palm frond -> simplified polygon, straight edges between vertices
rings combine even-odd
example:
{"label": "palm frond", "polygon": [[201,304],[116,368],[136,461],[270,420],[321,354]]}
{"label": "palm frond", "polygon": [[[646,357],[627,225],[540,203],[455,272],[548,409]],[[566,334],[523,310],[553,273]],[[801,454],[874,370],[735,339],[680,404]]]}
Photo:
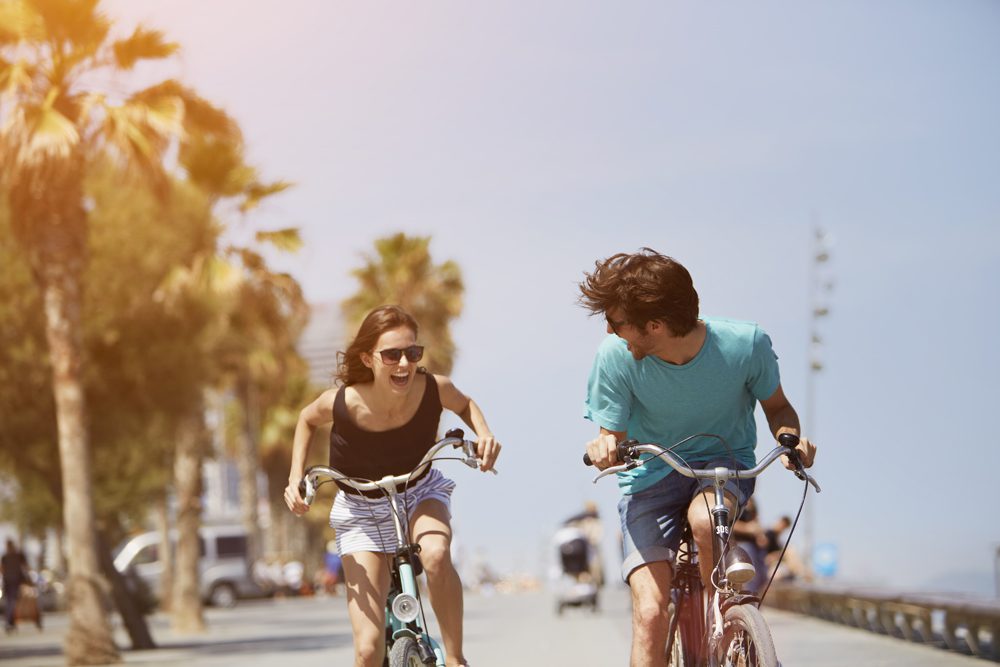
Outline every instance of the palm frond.
{"label": "palm frond", "polygon": [[74,124],[53,107],[51,94],[41,105],[24,104],[15,106],[0,130],[5,144],[13,148],[16,154],[12,159],[12,164],[28,165],[37,164],[46,159],[63,158],[67,157],[79,142],[80,137]]}
{"label": "palm frond", "polygon": [[266,262],[261,254],[246,248],[234,248],[240,259],[244,267],[251,272],[257,272],[266,269]]}
{"label": "palm frond", "polygon": [[261,243],[267,243],[282,251],[289,252],[296,252],[302,247],[303,242],[298,228],[286,228],[284,229],[269,231],[260,231],[256,233],[256,240]]}
{"label": "palm frond", "polygon": [[89,55],[95,52],[106,38],[110,27],[110,22],[97,8],[100,0],[25,0],[27,4],[40,16],[44,24],[46,33],[50,38],[70,46],[71,50]]}
{"label": "palm frond", "polygon": [[246,190],[244,199],[239,208],[243,214],[257,207],[260,203],[265,198],[284,191],[293,186],[292,183],[287,181],[278,181],[270,183],[253,182]]}
{"label": "palm frond", "polygon": [[243,162],[242,146],[223,138],[209,135],[195,134],[182,144],[179,153],[179,161],[187,172],[189,180],[208,194],[214,197],[232,197],[241,194],[247,186],[255,180],[257,173]]}
{"label": "palm frond", "polygon": [[12,62],[0,59],[0,97],[13,97],[30,90],[33,80],[35,69],[33,65],[27,61],[23,60]]}
{"label": "palm frond", "polygon": [[227,113],[199,96],[192,90],[172,78],[134,93],[129,100],[147,102],[163,97],[177,97],[183,103],[185,110],[184,125],[189,134],[224,137],[234,142],[242,143],[242,138],[238,125]]}
{"label": "palm frond", "polygon": [[38,38],[44,34],[45,24],[40,14],[32,7],[31,3],[24,0],[8,0],[0,3],[0,46],[11,43]]}
{"label": "palm frond", "polygon": [[127,102],[121,105],[102,104],[105,113],[104,136],[115,150],[128,161],[135,160],[141,163],[149,163],[157,161],[167,143],[168,134],[161,131],[165,124],[170,125],[165,113],[155,118],[147,105]]}
{"label": "palm frond", "polygon": [[163,33],[158,30],[148,29],[139,24],[132,35],[125,39],[116,41],[111,45],[117,63],[122,69],[129,70],[140,60],[149,59],[160,59],[168,57],[176,53],[179,48],[179,43],[166,41]]}

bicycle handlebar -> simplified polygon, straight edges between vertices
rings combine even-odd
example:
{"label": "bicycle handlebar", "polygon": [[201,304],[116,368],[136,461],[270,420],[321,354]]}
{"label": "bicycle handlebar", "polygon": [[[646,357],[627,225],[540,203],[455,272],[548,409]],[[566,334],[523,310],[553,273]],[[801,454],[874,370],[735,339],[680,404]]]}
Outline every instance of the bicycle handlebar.
{"label": "bicycle handlebar", "polygon": [[[431,447],[422,459],[410,472],[395,476],[389,475],[377,480],[364,480],[348,476],[333,468],[326,466],[312,466],[306,470],[303,478],[298,485],[299,494],[308,506],[314,501],[318,477],[327,477],[361,492],[381,490],[385,491],[390,487],[394,489],[401,485],[406,485],[412,477],[431,463],[437,452],[448,446],[462,449],[465,458],[459,459],[470,467],[479,468],[481,462],[477,455],[474,441],[465,440],[463,429],[453,429],[446,432],[446,437],[440,440]],[[489,471],[498,474],[494,468]]]}
{"label": "bicycle handlebar", "polygon": [[[594,484],[603,477],[632,469],[646,464],[652,458],[642,461],[636,459],[638,454],[647,453],[663,460],[680,474],[697,479],[708,479],[729,478],[732,471],[742,478],[757,477],[769,466],[782,455],[787,455],[796,466],[794,473],[800,479],[813,485],[817,492],[821,490],[816,480],[806,473],[795,448],[799,442],[799,437],[789,433],[783,433],[778,437],[779,445],[766,455],[763,460],[754,467],[747,470],[732,470],[722,466],[709,469],[699,469],[691,468],[681,461],[668,449],[653,443],[642,444],[633,439],[617,443],[617,458],[624,463],[604,469],[593,479]],[[589,455],[585,453],[583,457],[584,464],[588,466],[593,465]]]}

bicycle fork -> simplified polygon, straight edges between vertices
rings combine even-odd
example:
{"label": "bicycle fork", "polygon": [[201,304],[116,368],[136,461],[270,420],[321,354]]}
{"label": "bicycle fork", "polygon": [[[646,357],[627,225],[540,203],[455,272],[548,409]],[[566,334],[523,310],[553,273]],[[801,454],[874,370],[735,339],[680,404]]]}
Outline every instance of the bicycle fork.
{"label": "bicycle fork", "polygon": [[386,605],[386,627],[387,651],[396,640],[408,636],[415,639],[421,662],[426,665],[445,666],[445,659],[443,649],[426,631],[426,621],[420,601],[416,578],[422,570],[419,559],[419,544],[409,544],[406,533],[398,512],[397,493],[394,486],[390,485],[387,490],[392,511],[390,512],[397,536],[397,550],[391,565],[392,583]]}

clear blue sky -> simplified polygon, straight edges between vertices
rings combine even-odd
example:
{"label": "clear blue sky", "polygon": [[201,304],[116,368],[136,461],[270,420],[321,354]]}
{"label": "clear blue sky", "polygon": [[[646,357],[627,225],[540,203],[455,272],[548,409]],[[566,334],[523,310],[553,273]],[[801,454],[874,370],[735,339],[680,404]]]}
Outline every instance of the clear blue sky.
{"label": "clear blue sky", "polygon": [[[243,125],[254,159],[268,177],[293,179],[298,185],[260,212],[266,223],[300,225],[308,246],[288,266],[313,301],[339,301],[356,287],[348,273],[377,236],[399,231],[433,235],[433,254],[462,264],[468,303],[455,331],[460,353],[454,380],[480,403],[505,447],[497,479],[456,469],[455,525],[468,551],[487,547],[501,567],[529,566],[560,519],[593,497],[611,520],[618,490],[610,481],[595,489],[578,456],[595,428],[581,417],[585,380],[604,326],[575,305],[575,283],[597,258],[647,245],[678,258],[692,270],[705,314],[756,320],[770,333],[781,361],[784,388],[802,414],[805,407],[811,221],[817,220],[834,235],[832,315],[823,323],[825,372],[818,377],[816,423],[803,425],[821,445],[815,472],[825,491],[815,499],[816,540],[838,545],[843,579],[908,587],[992,591],[993,556],[999,542],[996,428],[1000,266],[1000,5],[986,0],[727,4],[636,2],[433,3],[116,0],[105,5],[113,15],[164,29],[184,46],[180,65],[169,69],[230,110]],[[795,511],[799,486],[777,467],[757,488],[764,519]]]}

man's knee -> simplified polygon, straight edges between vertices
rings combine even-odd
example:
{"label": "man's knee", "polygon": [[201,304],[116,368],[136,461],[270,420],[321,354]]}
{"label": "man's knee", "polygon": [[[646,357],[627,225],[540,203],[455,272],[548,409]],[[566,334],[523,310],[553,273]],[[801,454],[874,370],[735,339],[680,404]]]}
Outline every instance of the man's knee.
{"label": "man's knee", "polygon": [[660,634],[665,632],[668,624],[668,619],[666,613],[666,603],[650,598],[645,598],[633,604],[633,622],[635,629],[646,634]]}
{"label": "man's knee", "polygon": [[633,620],[635,629],[644,633],[657,634],[661,629],[664,633],[667,626],[666,608],[669,599],[672,571],[671,565],[663,561],[644,565],[636,569],[629,577],[629,583],[631,588],[633,609]]}

